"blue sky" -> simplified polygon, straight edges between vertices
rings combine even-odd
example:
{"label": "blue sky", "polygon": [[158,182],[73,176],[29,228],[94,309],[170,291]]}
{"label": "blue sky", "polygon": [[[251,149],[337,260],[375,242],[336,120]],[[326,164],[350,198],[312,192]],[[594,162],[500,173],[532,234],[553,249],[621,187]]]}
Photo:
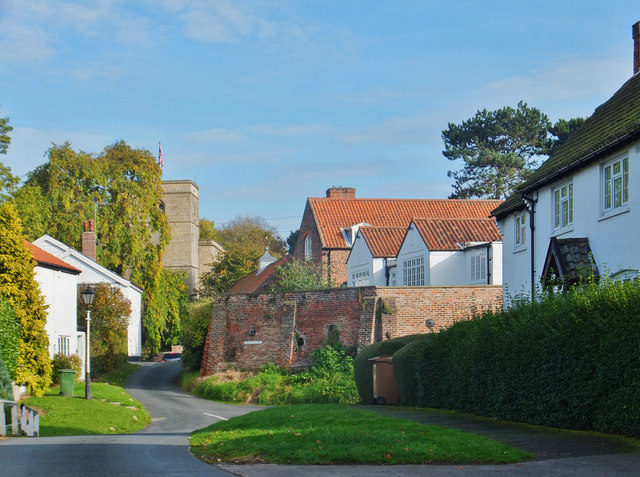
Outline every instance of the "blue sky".
{"label": "blue sky", "polygon": [[14,128],[8,154],[0,160],[21,176],[44,162],[49,145],[70,141],[75,149],[96,152],[120,139],[156,154],[161,140],[164,160],[163,179],[192,179],[200,187],[200,215],[222,225],[238,215],[262,216],[285,237],[299,225],[307,196],[320,197],[331,186],[356,187],[358,197],[446,198],[452,189],[446,170],[462,166],[443,157],[442,129],[473,116],[479,108],[496,109],[522,100],[546,113],[553,120],[589,115],[632,75],[631,25],[640,19],[637,1],[524,1],[296,0],[84,0],[0,0],[0,112]]}

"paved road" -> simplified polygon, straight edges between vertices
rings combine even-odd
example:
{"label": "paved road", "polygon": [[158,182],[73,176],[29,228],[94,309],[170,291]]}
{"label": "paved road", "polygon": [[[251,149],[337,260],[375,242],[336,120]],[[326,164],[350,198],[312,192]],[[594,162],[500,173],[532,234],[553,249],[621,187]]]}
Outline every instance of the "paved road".
{"label": "paved road", "polygon": [[180,363],[144,363],[143,368],[132,375],[126,389],[148,409],[153,419],[152,424],[138,433],[125,435],[84,436],[8,439],[0,441],[0,476],[45,476],[49,477],[98,476],[227,476],[231,474],[196,460],[188,451],[188,437],[191,431],[218,421],[255,410],[256,407],[226,405],[200,399],[178,389],[176,385],[181,370]]}
{"label": "paved road", "polygon": [[622,439],[538,428],[443,412],[410,409],[387,406],[375,407],[378,412],[395,417],[460,428],[495,438],[529,451],[535,455],[533,461],[512,465],[417,465],[395,466],[325,466],[223,465],[211,466],[198,461],[188,451],[188,437],[191,431],[223,419],[253,411],[255,407],[226,405],[199,399],[178,389],[176,385],[181,368],[178,363],[147,364],[133,375],[126,387],[128,391],[149,409],[154,423],[136,434],[125,435],[60,437],[29,439],[25,438],[0,440],[0,476],[132,476],[212,476],[273,477],[322,476],[369,477],[433,476],[437,477],[460,476],[539,477],[544,476],[619,477],[640,475],[640,452]]}

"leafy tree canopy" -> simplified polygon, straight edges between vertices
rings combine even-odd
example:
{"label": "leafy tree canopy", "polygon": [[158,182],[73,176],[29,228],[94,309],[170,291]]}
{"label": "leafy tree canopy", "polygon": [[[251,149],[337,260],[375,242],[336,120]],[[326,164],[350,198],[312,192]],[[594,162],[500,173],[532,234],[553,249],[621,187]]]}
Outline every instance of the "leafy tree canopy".
{"label": "leafy tree canopy", "polygon": [[550,137],[549,151],[551,152],[560,145],[580,127],[584,124],[587,118],[573,118],[568,120],[562,119],[558,120],[550,129],[551,139]]}
{"label": "leafy tree canopy", "polygon": [[216,240],[217,234],[215,229],[215,225],[213,221],[203,218],[201,218],[199,222],[199,239],[211,239]]}
{"label": "leafy tree canopy", "polygon": [[277,230],[269,224],[261,217],[238,216],[233,220],[223,226],[224,227],[216,232],[220,243],[225,249],[237,249],[251,257],[255,257],[257,264],[257,259],[264,253],[267,246],[272,255],[279,257],[286,253],[284,241],[277,234]]}
{"label": "leafy tree canopy", "polygon": [[278,268],[275,273],[276,277],[270,291],[275,292],[283,292],[299,290],[321,289],[330,288],[337,286],[330,278],[324,278],[323,273],[322,266],[316,263],[294,258]]}
{"label": "leafy tree canopy", "polygon": [[537,164],[537,157],[546,153],[548,132],[551,125],[548,117],[539,110],[531,107],[521,101],[516,108],[506,107],[495,111],[479,110],[475,116],[459,124],[448,123],[448,128],[441,133],[446,147],[442,154],[452,161],[462,159],[464,163],[463,168],[457,171],[448,171],[448,176],[454,178],[453,191],[449,198],[506,198],[520,182],[522,182]]}
{"label": "leafy tree canopy", "polygon": [[288,249],[288,254],[293,254],[295,249],[296,244],[299,233],[300,229],[293,231],[292,230],[286,240],[287,245]]}
{"label": "leafy tree canopy", "polygon": [[9,118],[4,118],[0,117],[0,154],[6,154],[8,147],[10,143],[10,138],[9,133],[14,129],[9,124]]}

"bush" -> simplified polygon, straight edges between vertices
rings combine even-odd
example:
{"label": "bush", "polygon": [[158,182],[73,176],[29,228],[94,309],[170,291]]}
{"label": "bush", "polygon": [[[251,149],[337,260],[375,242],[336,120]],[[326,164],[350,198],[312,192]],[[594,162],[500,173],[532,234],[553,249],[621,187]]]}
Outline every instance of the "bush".
{"label": "bush", "polygon": [[418,385],[417,394],[419,405],[453,409],[498,418],[556,427],[619,433],[635,437],[640,436],[640,328],[640,281],[621,284],[586,285],[535,303],[520,303],[501,313],[488,313],[472,320],[458,323],[427,341],[416,344],[421,361],[417,366]]}
{"label": "bush", "polygon": [[[11,379],[2,359],[2,351],[0,347],[0,399],[9,400],[13,400],[13,396],[11,383]],[[4,422],[0,422],[0,425],[4,425]]]}
{"label": "bush", "polygon": [[16,373],[16,369],[19,357],[19,345],[21,333],[20,330],[20,324],[10,304],[4,298],[0,297],[0,357],[4,362],[10,377],[15,379]]}
{"label": "bush", "polygon": [[373,386],[372,365],[368,360],[375,357],[382,356],[393,356],[395,352],[414,340],[424,337],[426,335],[410,335],[372,344],[366,347],[358,354],[354,360],[354,375],[358,393],[362,403],[368,404],[372,402],[373,398]]}
{"label": "bush", "polygon": [[186,370],[200,370],[208,328],[211,318],[214,301],[211,297],[197,302],[189,303],[186,307],[186,314],[183,318],[182,323],[182,343],[183,347],[182,356],[182,361],[183,365]]}
{"label": "bush", "polygon": [[59,385],[60,370],[65,369],[73,369],[75,372],[75,381],[78,382],[82,372],[82,363],[81,358],[75,354],[68,356],[58,353],[54,355],[51,363],[52,367],[52,382]]}
{"label": "bush", "polygon": [[408,343],[393,354],[393,368],[402,405],[417,405],[418,401],[418,388],[416,378],[418,365],[424,361],[424,347],[429,345],[424,342],[432,339],[433,334],[421,335],[414,340]]}

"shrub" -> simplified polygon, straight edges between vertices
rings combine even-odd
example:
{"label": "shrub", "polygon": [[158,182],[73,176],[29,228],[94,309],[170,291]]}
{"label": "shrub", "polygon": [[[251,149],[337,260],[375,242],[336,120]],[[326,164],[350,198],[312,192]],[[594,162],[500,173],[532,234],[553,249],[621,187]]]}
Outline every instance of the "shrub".
{"label": "shrub", "polygon": [[21,333],[20,330],[20,324],[10,304],[4,298],[0,297],[0,357],[4,362],[10,377],[15,380],[17,366],[19,355],[19,345]]}
{"label": "shrub", "polygon": [[[11,383],[11,379],[2,359],[2,350],[0,347],[0,399],[9,400],[13,400],[13,396]],[[4,422],[0,422],[0,425],[4,425]]]}
{"label": "shrub", "polygon": [[65,369],[73,369],[75,372],[75,381],[78,381],[82,372],[82,360],[78,355],[74,354],[67,356],[58,352],[52,359],[52,382],[59,385],[60,370]]}
{"label": "shrub", "polygon": [[186,307],[186,313],[182,321],[182,343],[183,347],[182,358],[183,367],[187,370],[200,370],[208,328],[211,318],[214,301],[212,298],[207,298],[197,302],[189,303]]}
{"label": "shrub", "polygon": [[504,419],[557,427],[594,430],[640,436],[640,311],[640,282],[619,284],[587,285],[534,303],[520,303],[501,313],[488,313],[472,320],[458,323],[427,341],[416,344],[421,361],[417,366],[418,387],[417,396],[420,405],[453,409]]}
{"label": "shrub", "polygon": [[367,346],[358,354],[354,360],[354,375],[358,393],[362,402],[367,404],[372,402],[373,398],[373,387],[372,364],[367,360],[379,356],[393,356],[395,352],[411,342],[424,336],[425,335],[411,335],[383,341]]}
{"label": "shrub", "polygon": [[418,401],[418,388],[416,378],[418,365],[424,361],[424,347],[429,345],[424,342],[430,340],[434,334],[423,335],[408,343],[393,354],[393,367],[394,373],[402,403],[404,405],[417,405]]}

